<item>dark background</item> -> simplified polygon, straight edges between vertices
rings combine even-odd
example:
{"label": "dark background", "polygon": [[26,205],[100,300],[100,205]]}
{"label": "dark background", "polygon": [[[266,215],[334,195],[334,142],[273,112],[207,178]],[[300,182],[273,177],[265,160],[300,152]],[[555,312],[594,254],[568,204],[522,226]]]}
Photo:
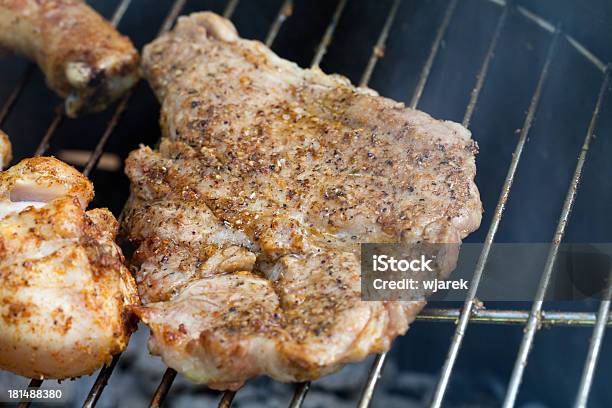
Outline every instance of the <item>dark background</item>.
{"label": "dark background", "polygon": [[[496,237],[496,242],[549,242],[552,238],[602,80],[602,73],[562,38],[522,157],[507,208]],[[480,147],[477,180],[485,210],[481,228],[466,240],[480,243],[486,235],[513,152],[552,35],[517,13],[512,12],[504,29],[470,127]],[[502,8],[488,0],[460,0],[432,69],[419,108],[439,118],[461,121],[478,71]],[[520,326],[473,325],[469,328],[452,377],[446,402],[463,406],[498,405],[503,395],[523,333]],[[445,0],[404,0],[389,34],[385,55],[377,65],[369,85],[383,95],[408,103],[449,1]],[[560,327],[538,331],[519,397],[519,405],[538,403],[552,407],[570,406],[575,396],[592,329]],[[566,235],[565,242],[612,242],[610,206],[612,202],[612,97],[607,96]],[[321,66],[325,72],[344,74],[358,83],[391,5],[391,0],[350,0]],[[564,31],[571,34],[604,62],[612,60],[612,3],[606,0],[558,0],[524,1],[517,2],[554,23],[561,22]],[[32,155],[51,121],[59,99],[44,86],[44,78],[37,70],[2,127],[14,142],[15,161]],[[272,49],[282,56],[307,67],[335,8],[336,1],[297,0],[292,15],[282,27]],[[436,374],[442,366],[455,326],[451,324],[416,322],[408,335],[398,340],[390,355],[401,369]],[[138,84],[127,110],[105,149],[123,158],[140,143],[153,145],[159,136],[158,120],[159,106],[145,82]],[[134,0],[119,27],[140,48],[155,36],[171,2],[167,0]],[[111,111],[64,122],[51,142],[50,153],[58,155],[61,149],[92,150],[111,116]],[[242,36],[263,40],[283,0],[242,0],[232,18]],[[92,176],[97,193],[93,206],[108,206],[118,215],[127,196],[129,185],[122,172],[97,171]],[[606,336],[589,403],[595,407],[612,407],[612,349],[612,337]],[[27,63],[15,56],[0,58],[0,104],[6,99]],[[191,0],[182,14],[198,10],[223,11],[226,0]],[[595,310],[596,304],[574,302],[546,306],[571,310]],[[118,0],[90,2],[109,18]],[[488,308],[531,307],[527,304],[487,304]]]}

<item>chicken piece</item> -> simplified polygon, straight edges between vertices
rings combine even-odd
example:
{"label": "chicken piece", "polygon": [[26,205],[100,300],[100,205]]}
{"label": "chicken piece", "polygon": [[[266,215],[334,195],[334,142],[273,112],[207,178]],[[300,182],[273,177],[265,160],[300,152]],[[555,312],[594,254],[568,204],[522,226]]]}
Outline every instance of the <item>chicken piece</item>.
{"label": "chicken piece", "polygon": [[118,223],[107,209],[84,210],[93,197],[93,188],[90,181],[73,168],[54,158],[40,157],[25,160],[0,174],[0,368],[28,377],[61,379],[90,374],[126,347],[134,325],[128,306],[138,304],[137,292],[133,279],[124,265],[123,255],[114,241]]}
{"label": "chicken piece", "polygon": [[85,112],[100,111],[134,85],[139,78],[139,58],[138,53],[128,38],[119,34],[112,25],[81,0],[0,0],[0,46],[21,54],[35,61],[44,73],[49,87],[65,99],[65,110],[68,116],[73,117]]}
{"label": "chicken piece", "polygon": [[4,132],[0,130],[0,170],[4,169],[12,160],[12,147],[10,141],[8,137]]}
{"label": "chicken piece", "polygon": [[143,305],[134,311],[151,328],[150,351],[191,379],[219,389],[236,389],[247,379],[263,373],[281,381],[310,381],[372,354],[386,351],[397,336],[404,334],[425,301],[362,301],[360,283],[359,242],[426,242],[454,244],[441,261],[440,277],[446,277],[454,267],[460,240],[480,225],[482,207],[474,180],[476,147],[468,130],[456,123],[440,121],[362,88],[355,88],[344,77],[324,75],[319,69],[305,69],[280,58],[259,42],[241,39],[230,21],[209,12],[180,18],[175,29],[144,48],[143,69],[162,105],[161,123],[163,138],[157,151],[144,146],[132,153],[125,164],[132,188],[124,225],[128,236],[137,246],[133,264]]}

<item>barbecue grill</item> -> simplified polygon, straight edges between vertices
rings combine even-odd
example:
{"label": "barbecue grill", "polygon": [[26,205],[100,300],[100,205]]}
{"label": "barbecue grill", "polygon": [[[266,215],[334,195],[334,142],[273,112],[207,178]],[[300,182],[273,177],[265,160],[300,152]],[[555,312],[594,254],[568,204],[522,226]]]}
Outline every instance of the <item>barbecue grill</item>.
{"label": "barbecue grill", "polygon": [[[416,319],[420,322],[456,324],[431,402],[432,407],[442,407],[470,323],[519,325],[524,328],[502,405],[510,408],[516,403],[536,336],[542,327],[571,326],[593,327],[574,403],[579,408],[587,405],[607,325],[612,323],[609,309],[612,286],[608,286],[597,310],[577,306],[548,309],[544,301],[561,242],[567,234],[580,241],[610,240],[597,214],[604,213],[610,193],[599,193],[603,186],[585,181],[585,201],[576,201],[581,178],[610,170],[606,157],[612,147],[609,141],[597,140],[597,162],[588,168],[588,152],[598,133],[606,137],[612,128],[609,98],[612,49],[601,48],[612,39],[596,41],[597,21],[591,31],[579,26],[581,9],[567,24],[568,2],[558,8],[566,10],[565,14],[545,9],[547,5],[508,0],[410,0],[313,2],[285,0],[267,1],[226,0],[155,2],[155,8],[137,0],[122,0],[107,4],[93,3],[122,31],[129,34],[139,47],[152,39],[155,23],[158,35],[170,30],[178,15],[208,8],[236,21],[242,37],[260,39],[285,58],[349,76],[354,83],[369,85],[381,93],[431,113],[436,117],[460,121],[473,132],[481,146],[478,181],[486,211],[480,231],[468,240],[484,242],[464,304],[427,307]],[[47,154],[68,157],[76,150],[86,152],[85,160],[73,159],[95,183],[97,192],[93,206],[109,206],[118,216],[129,185],[116,166],[98,167],[101,158],[123,157],[139,143],[154,144],[159,135],[156,103],[143,82],[107,112],[74,120],[64,118],[61,102],[48,92],[42,92],[42,78],[33,65],[12,58],[2,69],[12,88],[1,95],[0,122],[14,142],[16,158]],[[481,306],[476,296],[493,242],[501,239],[521,240],[520,229],[528,228],[535,223],[536,233],[524,239],[550,242],[550,248],[534,301],[519,308]],[[376,356],[358,402],[360,408],[369,406],[388,355],[384,354]],[[83,407],[95,407],[121,356],[117,356],[100,371]],[[168,368],[151,398],[151,407],[162,406],[177,373]],[[308,397],[309,383],[298,384],[289,407],[300,407]],[[585,235],[568,222],[575,202],[579,221],[591,227],[592,236]],[[549,84],[578,68],[583,76],[567,78],[567,90]],[[535,184],[550,200],[529,199],[528,189]],[[560,175],[546,174],[547,166],[556,161],[566,163]],[[550,135],[545,126],[561,121],[566,132]],[[235,392],[222,393],[219,407],[231,407]],[[495,165],[482,168],[480,162],[489,153]],[[497,149],[493,139],[504,136],[504,148]],[[612,21],[612,9],[608,7],[602,21]],[[455,66],[458,55],[464,55],[464,66]],[[38,388],[43,381],[32,379],[29,387]],[[164,19],[154,23],[161,9],[166,11]],[[580,95],[570,85],[579,81]],[[551,192],[563,185],[562,195]],[[590,199],[603,202],[589,207]],[[567,99],[554,100],[566,91]],[[292,23],[300,29],[288,31]],[[574,137],[563,139],[570,132]]]}

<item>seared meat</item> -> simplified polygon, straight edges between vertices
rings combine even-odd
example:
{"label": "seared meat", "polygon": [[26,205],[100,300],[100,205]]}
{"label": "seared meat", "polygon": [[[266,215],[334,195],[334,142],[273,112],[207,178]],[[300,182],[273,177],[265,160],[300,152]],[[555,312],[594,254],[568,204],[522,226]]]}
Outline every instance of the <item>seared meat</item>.
{"label": "seared meat", "polygon": [[[476,148],[469,131],[456,123],[440,121],[362,88],[355,88],[344,77],[324,75],[319,69],[304,69],[275,55],[259,42],[240,39],[230,22],[212,13],[199,13],[180,18],[176,29],[144,48],[144,71],[162,104],[161,122],[163,137],[158,151],[143,146],[131,154],[125,168],[133,186],[125,225],[129,238],[138,246],[134,259],[138,288],[145,304],[135,312],[151,328],[150,351],[193,380],[220,389],[235,389],[250,377],[264,373],[282,381],[299,381],[317,378],[370,354],[388,350],[394,337],[403,334],[425,302],[368,302],[360,298],[359,242],[424,242],[457,243],[480,224],[481,205],[474,181]],[[448,259],[446,273],[451,272],[455,259]]]}
{"label": "seared meat", "polygon": [[8,165],[12,159],[12,147],[10,141],[8,137],[4,132],[0,130],[0,170],[4,169]]}
{"label": "seared meat", "polygon": [[36,62],[45,74],[49,86],[65,99],[66,113],[71,117],[84,112],[101,110],[131,87],[139,79],[138,54],[128,38],[119,34],[114,27],[81,0],[0,0],[0,46],[22,54]]}
{"label": "seared meat", "polygon": [[118,223],[107,209],[84,210],[93,197],[93,186],[84,176],[71,167],[53,158],[42,157],[25,160],[0,174],[0,367],[31,378],[70,378],[91,373],[126,347],[133,326],[126,306],[138,303],[135,283],[124,264],[121,252],[114,242]]}

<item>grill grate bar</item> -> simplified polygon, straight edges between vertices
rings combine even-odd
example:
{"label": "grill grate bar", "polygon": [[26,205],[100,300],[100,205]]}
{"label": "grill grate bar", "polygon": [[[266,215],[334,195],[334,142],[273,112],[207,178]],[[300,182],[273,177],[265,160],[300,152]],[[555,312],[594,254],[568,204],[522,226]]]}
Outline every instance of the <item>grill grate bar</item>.
{"label": "grill grate bar", "polygon": [[577,192],[587,154],[590,147],[608,82],[608,72],[606,71],[602,85],[583,144],[566,197],[544,269],[531,311],[530,316],[525,328],[524,334],[514,367],[503,406],[507,408],[514,406],[530,351],[539,322],[539,318],[552,273],[554,265],[565,231]]}
{"label": "grill grate bar", "polygon": [[373,396],[377,382],[381,375],[387,353],[383,353],[377,355],[373,364],[370,370],[366,384],[363,390],[358,404],[358,408],[367,408],[369,405]]}
{"label": "grill grate bar", "polygon": [[178,16],[186,4],[186,0],[175,0],[169,12],[166,16],[164,20],[156,37],[158,37],[163,34],[168,32],[172,27]]}
{"label": "grill grate bar", "polygon": [[310,388],[310,382],[303,382],[298,384],[291,401],[288,408],[297,408],[301,407]]}
{"label": "grill grate bar", "polygon": [[230,408],[234,399],[236,395],[236,391],[225,391],[222,396],[222,397],[218,406],[220,408]]}
{"label": "grill grate bar", "polygon": [[[29,381],[28,389],[37,389],[42,385],[43,381],[44,380],[38,379],[31,379],[30,383]],[[18,404],[18,408],[25,408],[29,407],[31,402],[29,401],[23,400]]]}
{"label": "grill grate bar", "polygon": [[223,391],[223,394],[218,406],[220,408],[230,408],[232,404],[234,398],[236,394],[236,391],[225,390],[227,391]]}
{"label": "grill grate bar", "polygon": [[577,192],[582,171],[593,136],[593,132],[599,115],[600,107],[607,84],[608,76],[607,71],[591,120],[567,194],[552,243],[536,295],[524,333],[513,371],[504,403],[504,407],[512,407],[515,402],[534,337],[539,325],[540,316],[543,303],[552,273],[552,269],[563,237]]}
{"label": "grill grate bar", "polygon": [[495,236],[502,218],[522,153],[538,107],[543,87],[548,75],[549,70],[557,45],[560,32],[558,29],[552,38],[543,67],[524,122],[502,190],[495,210],[493,219],[489,228],[472,280],[472,284],[470,288],[445,361],[432,400],[432,407],[441,407],[442,403],[461,344],[466,331],[477,291]]}
{"label": "grill grate bar", "polygon": [[605,300],[602,301],[598,312],[597,321],[590,341],[590,345],[581,380],[574,407],[579,408],[586,408],[589,395],[598,359],[607,322],[610,316],[610,300],[612,296],[612,285],[608,285]]}
{"label": "grill grate bar", "polygon": [[130,5],[132,0],[122,0],[118,6],[117,7],[111,18],[110,22],[112,26],[116,28],[120,23],[128,9]]}
{"label": "grill grate bar", "polygon": [[431,71],[432,66],[441,44],[457,5],[458,1],[456,0],[451,0],[447,8],[442,22],[438,29],[436,36],[432,44],[428,58],[423,68],[409,107],[416,108],[420,100]]}
{"label": "grill grate bar", "polygon": [[401,0],[394,0],[381,32],[378,38],[377,42],[372,51],[372,53],[359,83],[359,86],[367,86],[378,60],[384,56],[385,45],[389,32],[398,10]]}
{"label": "grill grate bar", "polygon": [[229,0],[229,1],[223,13],[223,17],[228,18],[226,19],[231,19],[232,16],[240,0]]}
{"label": "grill grate bar", "polygon": [[471,93],[470,100],[466,109],[462,123],[467,128],[468,128],[476,106],[480,93],[489,70],[490,63],[494,57],[499,38],[507,20],[507,16],[510,8],[512,0],[509,0],[504,7],[500,16],[488,49],[479,72],[477,75],[477,82]]}
{"label": "grill grate bar", "polygon": [[[470,322],[474,323],[493,324],[525,324],[529,318],[529,310],[520,310],[478,309],[472,308],[470,318]],[[542,311],[540,315],[540,323],[544,326],[579,326],[588,327],[596,324],[596,314],[591,312]],[[436,322],[457,322],[461,315],[464,309],[428,308],[421,312],[416,318],[418,320]],[[612,326],[612,315],[606,322],[607,325]]]}
{"label": "grill grate bar", "polygon": [[25,86],[30,79],[33,73],[35,68],[34,64],[30,63],[24,71],[18,80],[17,84],[6,100],[0,111],[0,127],[4,122],[4,121],[10,112],[14,104],[17,100]]}
{"label": "grill grate bar", "polygon": [[333,38],[334,33],[347,2],[347,0],[339,0],[331,21],[327,28],[321,41],[317,49],[314,57],[311,64],[312,67],[318,67],[320,63],[325,55],[330,44]]}
{"label": "grill grate bar", "polygon": [[35,156],[42,156],[46,152],[49,147],[51,139],[63,121],[64,116],[63,113],[63,104],[60,103],[55,109],[56,113],[54,118],[47,129],[37,148],[35,152]]}
{"label": "grill grate bar", "polygon": [[[602,342],[606,326],[610,316],[610,307],[612,296],[612,272],[608,278],[609,280],[605,295],[600,305],[597,317],[597,321],[591,339],[588,353],[575,403],[575,408],[586,408],[591,387],[594,377],[595,370],[602,346]],[[606,77],[606,83],[609,78],[609,68],[607,68]]]}
{"label": "grill grate bar", "polygon": [[565,38],[575,49],[595,66],[605,74],[606,69],[608,69],[608,66],[598,58],[588,49],[576,39],[570,35],[566,34]]}
{"label": "grill grate bar", "polygon": [[166,397],[177,374],[175,370],[168,368],[165,372],[162,379],[155,392],[151,401],[150,406],[152,408],[159,408],[162,404]]}
{"label": "grill grate bar", "polygon": [[265,40],[265,45],[270,48],[276,38],[281,27],[285,20],[291,16],[293,12],[293,0],[285,0],[278,12],[277,16],[268,33]]}
{"label": "grill grate bar", "polygon": [[106,386],[109,379],[118,361],[119,361],[120,355],[115,355],[109,365],[104,365],[100,371],[96,380],[83,404],[83,408],[93,408],[96,404],[103,391]]}
{"label": "grill grate bar", "polygon": [[104,152],[104,148],[120,120],[127,107],[132,91],[128,91],[121,99],[113,115],[102,136],[97,143],[88,160],[82,173],[87,177],[89,177],[91,173],[95,168]]}

